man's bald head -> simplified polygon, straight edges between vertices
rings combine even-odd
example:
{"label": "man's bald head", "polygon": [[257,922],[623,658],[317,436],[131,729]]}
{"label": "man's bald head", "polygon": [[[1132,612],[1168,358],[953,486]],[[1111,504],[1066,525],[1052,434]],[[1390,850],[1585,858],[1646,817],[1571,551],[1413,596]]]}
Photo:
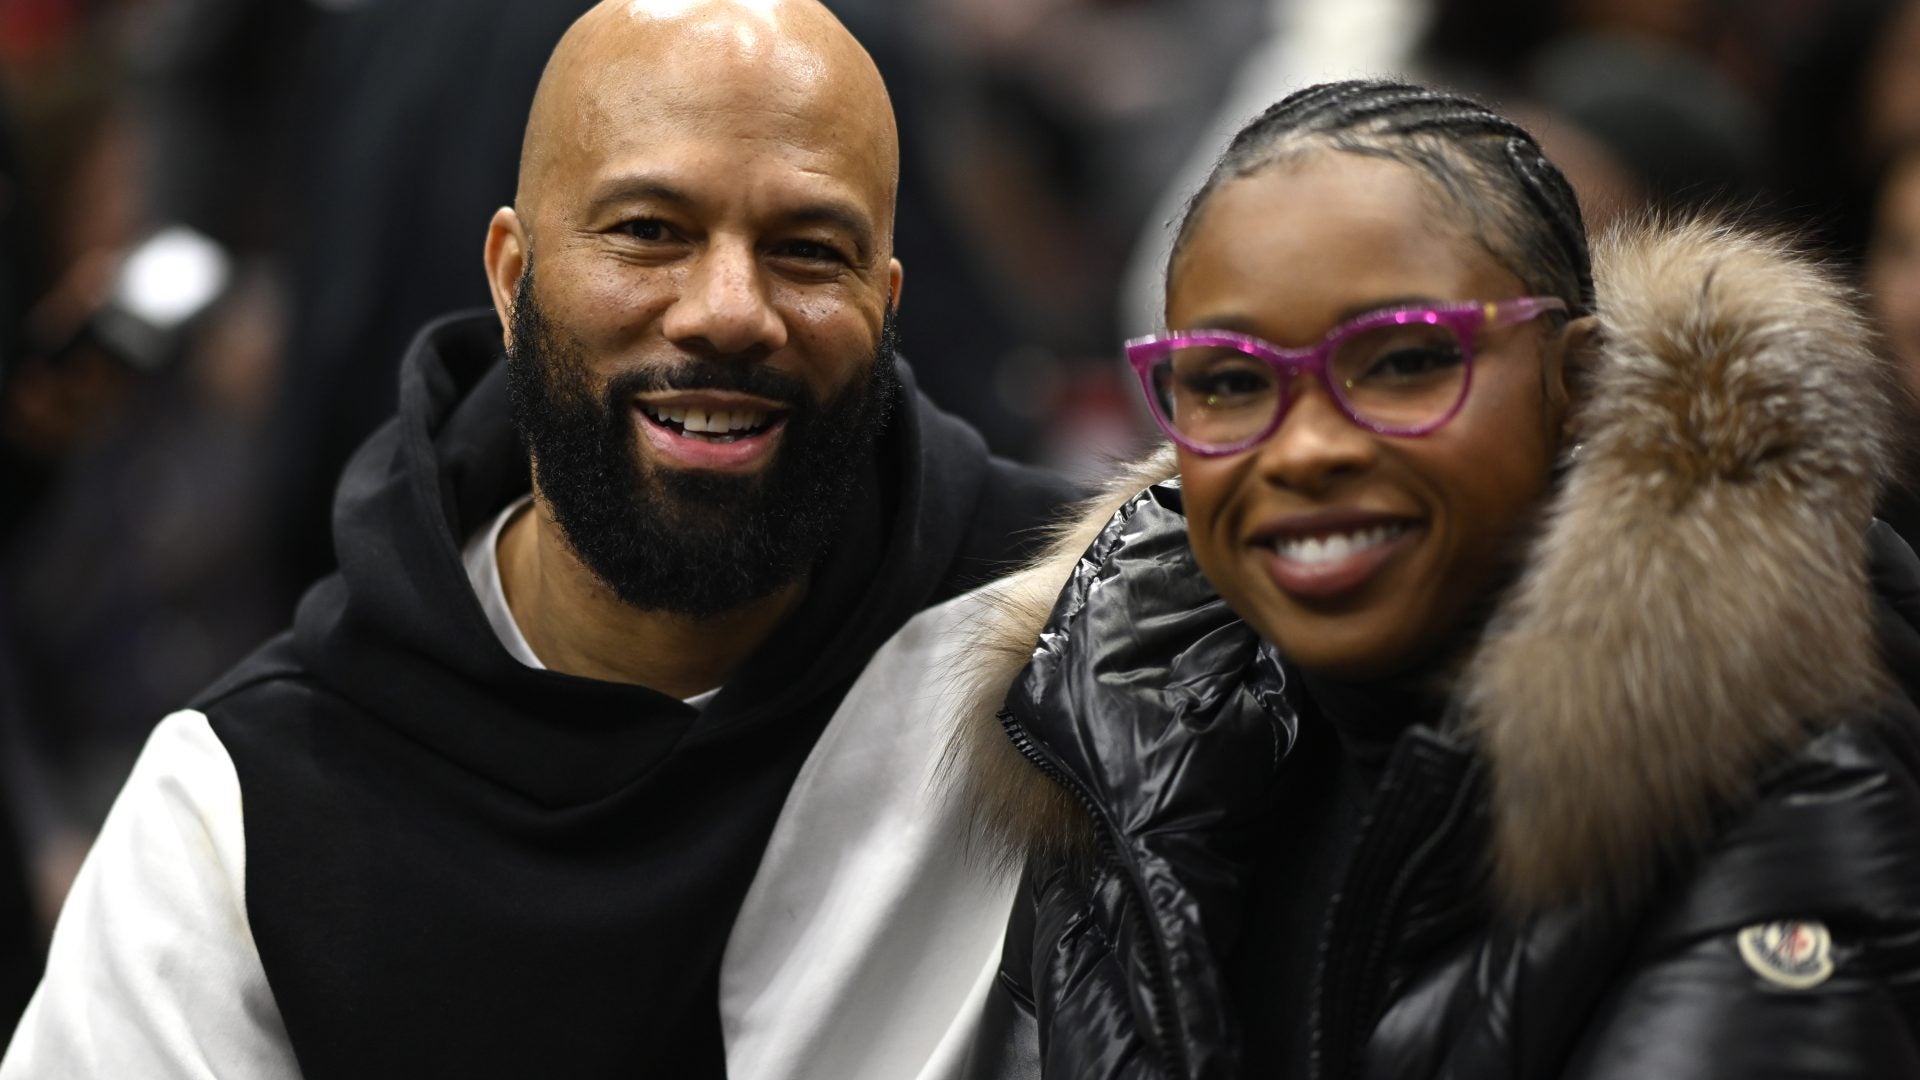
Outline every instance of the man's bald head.
{"label": "man's bald head", "polygon": [[688,129],[707,123],[722,130],[739,109],[777,117],[792,134],[837,148],[859,174],[844,179],[873,193],[889,235],[898,170],[898,137],[888,95],[873,60],[838,20],[816,0],[603,0],[572,25],[549,60],[535,97],[524,140],[516,201],[521,219],[531,225],[554,185],[576,183],[619,148],[635,117],[666,118]]}

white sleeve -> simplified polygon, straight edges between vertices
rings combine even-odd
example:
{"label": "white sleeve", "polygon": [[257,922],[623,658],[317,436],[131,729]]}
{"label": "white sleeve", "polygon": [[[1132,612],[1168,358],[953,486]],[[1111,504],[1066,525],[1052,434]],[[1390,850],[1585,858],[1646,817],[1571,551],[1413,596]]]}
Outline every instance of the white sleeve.
{"label": "white sleeve", "polygon": [[998,968],[1000,949],[1017,881],[967,857],[968,808],[941,783],[940,766],[960,703],[954,672],[974,621],[990,608],[975,592],[919,614],[874,656],[826,727],[793,785],[731,932],[720,973],[720,1009],[728,1076],[734,1080],[938,1080],[958,1074]]}
{"label": "white sleeve", "polygon": [[234,766],[203,713],[183,710],[162,720],[151,736],[74,882],[52,938],[47,970],[0,1064],[0,1080],[242,1080],[298,1080],[298,1069],[250,932],[244,898],[245,851],[240,788]]}

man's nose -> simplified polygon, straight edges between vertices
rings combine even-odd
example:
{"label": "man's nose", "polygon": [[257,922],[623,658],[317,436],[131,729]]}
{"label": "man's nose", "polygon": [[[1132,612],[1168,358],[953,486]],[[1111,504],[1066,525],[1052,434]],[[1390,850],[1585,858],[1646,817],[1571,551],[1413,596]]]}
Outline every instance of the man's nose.
{"label": "man's nose", "polygon": [[704,250],[688,271],[678,295],[665,314],[661,330],[670,341],[688,351],[719,356],[745,356],[758,359],[778,350],[787,343],[786,323],[772,302],[755,252],[748,243],[716,241]]}

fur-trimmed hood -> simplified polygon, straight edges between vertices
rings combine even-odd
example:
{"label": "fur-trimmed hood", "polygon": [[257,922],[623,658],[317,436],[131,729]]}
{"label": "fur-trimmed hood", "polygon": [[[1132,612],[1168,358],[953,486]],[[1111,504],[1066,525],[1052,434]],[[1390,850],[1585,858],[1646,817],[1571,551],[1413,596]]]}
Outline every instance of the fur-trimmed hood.
{"label": "fur-trimmed hood", "polygon": [[[1651,222],[1616,230],[1594,248],[1600,344],[1571,422],[1577,443],[1525,563],[1453,692],[1489,770],[1495,891],[1508,910],[1534,911],[1578,897],[1629,898],[1651,879],[1665,860],[1694,849],[1721,809],[1747,796],[1770,764],[1807,738],[1812,727],[1865,705],[1890,688],[1876,645],[1865,536],[1874,503],[1891,467],[1895,382],[1847,288],[1778,240],[1707,221]],[[1130,469],[1057,536],[1047,556],[997,586],[966,679],[970,703],[953,754],[988,848],[1009,863],[1030,852],[1073,853],[1088,831],[1084,810],[1016,751],[995,717],[1083,553],[1123,501],[1175,472],[1166,449]]]}

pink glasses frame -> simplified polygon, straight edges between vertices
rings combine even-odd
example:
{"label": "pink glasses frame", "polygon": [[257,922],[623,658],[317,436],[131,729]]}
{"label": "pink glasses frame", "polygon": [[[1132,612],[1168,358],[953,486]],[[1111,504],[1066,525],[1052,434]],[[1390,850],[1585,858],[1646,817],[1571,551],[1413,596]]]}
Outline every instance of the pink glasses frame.
{"label": "pink glasses frame", "polygon": [[[1152,382],[1152,369],[1176,349],[1196,346],[1229,347],[1268,363],[1281,378],[1283,387],[1292,375],[1310,373],[1317,376],[1341,411],[1357,426],[1381,435],[1407,437],[1426,435],[1449,422],[1463,406],[1471,385],[1477,332],[1526,322],[1550,311],[1567,311],[1568,305],[1558,297],[1530,296],[1491,302],[1470,301],[1455,304],[1393,308],[1365,314],[1334,327],[1316,345],[1305,349],[1285,349],[1257,337],[1231,331],[1203,329],[1136,338],[1125,343],[1125,352],[1158,425],[1176,443],[1199,456],[1216,457],[1239,453],[1268,439],[1282,422],[1296,396],[1283,393],[1270,423],[1255,436],[1220,448],[1195,443],[1180,434],[1162,408]],[[1328,357],[1349,337],[1387,325],[1404,325],[1417,322],[1449,327],[1461,343],[1464,375],[1459,397],[1445,413],[1433,421],[1413,428],[1395,428],[1357,416],[1327,372]]]}

